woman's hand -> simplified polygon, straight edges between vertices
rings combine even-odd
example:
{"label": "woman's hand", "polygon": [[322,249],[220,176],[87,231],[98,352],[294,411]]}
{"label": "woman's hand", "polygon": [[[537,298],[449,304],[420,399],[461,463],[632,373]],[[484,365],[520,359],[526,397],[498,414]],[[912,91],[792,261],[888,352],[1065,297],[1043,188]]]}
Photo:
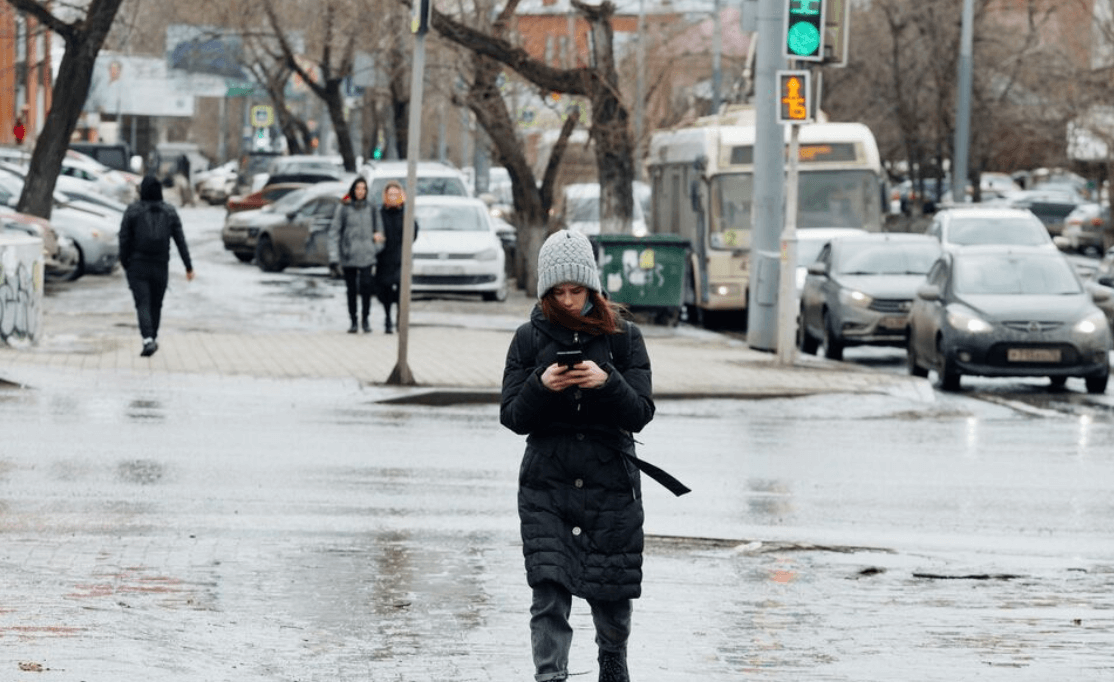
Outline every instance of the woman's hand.
{"label": "woman's hand", "polygon": [[560,392],[571,386],[587,389],[597,388],[606,382],[610,375],[591,360],[585,360],[571,368],[555,363],[546,368],[541,377],[542,384],[551,391]]}

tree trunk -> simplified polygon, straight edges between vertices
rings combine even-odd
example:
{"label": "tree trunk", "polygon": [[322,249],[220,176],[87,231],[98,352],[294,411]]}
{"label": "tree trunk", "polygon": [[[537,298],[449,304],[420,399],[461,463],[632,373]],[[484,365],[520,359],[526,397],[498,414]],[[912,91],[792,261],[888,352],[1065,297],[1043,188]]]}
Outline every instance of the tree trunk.
{"label": "tree trunk", "polygon": [[[94,0],[88,7],[85,18],[76,25],[50,26],[56,30],[64,27],[70,29],[60,35],[66,40],[66,47],[52,91],[52,104],[34,149],[25,184],[17,206],[18,211],[49,219],[51,215],[54,191],[60,169],[89,90],[95,61],[109,31],[122,0]],[[10,3],[18,9],[30,11],[40,19],[39,11],[46,12],[40,5],[28,6],[24,3]]]}
{"label": "tree trunk", "polygon": [[350,129],[344,114],[344,95],[341,89],[344,80],[338,79],[330,79],[325,86],[325,101],[330,119],[337,137],[338,146],[346,172],[357,172],[354,148]]}

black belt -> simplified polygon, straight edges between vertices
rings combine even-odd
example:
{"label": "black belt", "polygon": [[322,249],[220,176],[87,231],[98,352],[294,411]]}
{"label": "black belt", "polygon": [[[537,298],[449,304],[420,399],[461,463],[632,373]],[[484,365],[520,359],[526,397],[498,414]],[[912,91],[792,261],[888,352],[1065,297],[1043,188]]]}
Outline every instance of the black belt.
{"label": "black belt", "polygon": [[653,479],[678,497],[692,491],[673,476],[656,466],[639,458],[624,452],[623,455],[629,460],[641,471]]}

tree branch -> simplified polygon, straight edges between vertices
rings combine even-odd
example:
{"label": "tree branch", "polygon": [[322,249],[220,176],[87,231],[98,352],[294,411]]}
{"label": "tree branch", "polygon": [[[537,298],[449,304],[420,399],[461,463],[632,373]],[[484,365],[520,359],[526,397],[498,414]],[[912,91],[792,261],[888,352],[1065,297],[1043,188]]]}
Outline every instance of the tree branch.
{"label": "tree branch", "polygon": [[71,43],[78,37],[79,31],[76,23],[68,23],[59,19],[46,7],[35,0],[6,0],[14,9],[27,13],[51,30],[62,36],[66,43]]}

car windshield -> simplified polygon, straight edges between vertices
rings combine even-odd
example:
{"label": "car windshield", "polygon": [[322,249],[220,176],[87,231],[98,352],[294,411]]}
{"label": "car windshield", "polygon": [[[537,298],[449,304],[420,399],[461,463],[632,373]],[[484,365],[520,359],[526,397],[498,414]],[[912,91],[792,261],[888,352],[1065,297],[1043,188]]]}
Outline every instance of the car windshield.
{"label": "car windshield", "polygon": [[987,218],[963,217],[954,219],[948,229],[947,242],[959,245],[1002,244],[1039,246],[1049,243],[1050,238],[1046,227],[1038,220],[1018,216]]}
{"label": "car windshield", "polygon": [[[448,176],[417,176],[416,181],[418,195],[459,196],[468,196],[467,189],[459,178]],[[378,205],[382,205],[382,197],[384,188],[389,181],[394,180],[405,186],[407,178],[403,176],[395,178],[383,177],[377,178],[372,182],[369,192]]]}
{"label": "car windshield", "polygon": [[837,273],[847,275],[925,275],[939,256],[939,247],[934,243],[864,242],[850,241],[841,245],[837,262]]}
{"label": "car windshield", "polygon": [[955,291],[965,294],[1022,295],[1067,295],[1081,293],[1081,287],[1067,260],[1058,254],[1047,256],[1004,254],[969,256],[956,259],[954,279]]}
{"label": "car windshield", "polygon": [[489,229],[487,224],[473,207],[447,206],[428,206],[417,205],[415,209],[415,218],[419,225],[420,231],[434,230],[482,232]]}

